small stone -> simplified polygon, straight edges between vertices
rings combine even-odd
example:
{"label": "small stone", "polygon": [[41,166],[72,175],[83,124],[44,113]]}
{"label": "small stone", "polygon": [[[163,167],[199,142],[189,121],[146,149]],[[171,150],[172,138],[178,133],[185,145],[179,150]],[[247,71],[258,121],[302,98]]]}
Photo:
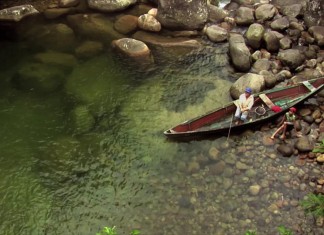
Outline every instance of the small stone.
{"label": "small stone", "polygon": [[253,185],[249,187],[249,191],[251,195],[255,195],[254,196],[259,194],[261,187],[260,185]]}

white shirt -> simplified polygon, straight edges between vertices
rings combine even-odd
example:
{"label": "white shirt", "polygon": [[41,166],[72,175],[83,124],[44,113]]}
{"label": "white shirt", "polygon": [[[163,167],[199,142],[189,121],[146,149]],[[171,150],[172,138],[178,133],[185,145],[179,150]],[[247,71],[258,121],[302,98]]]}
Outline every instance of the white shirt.
{"label": "white shirt", "polygon": [[240,95],[239,100],[240,106],[245,109],[246,107],[249,111],[251,109],[254,103],[254,96],[252,95],[250,95],[247,99],[245,93],[244,93]]}

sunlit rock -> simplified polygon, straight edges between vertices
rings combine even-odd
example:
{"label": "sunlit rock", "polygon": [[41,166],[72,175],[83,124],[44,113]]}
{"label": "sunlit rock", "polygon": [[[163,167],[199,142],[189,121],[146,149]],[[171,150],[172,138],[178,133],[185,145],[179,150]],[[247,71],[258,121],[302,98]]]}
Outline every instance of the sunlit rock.
{"label": "sunlit rock", "polygon": [[149,10],[147,14],[151,15],[155,17],[157,16],[158,9],[157,8],[153,8]]}
{"label": "sunlit rock", "polygon": [[124,39],[114,40],[112,43],[113,48],[117,50],[120,53],[138,62],[139,63],[148,63],[153,62],[152,59],[150,50],[146,44],[145,43],[135,39],[129,38],[122,38]]}
{"label": "sunlit rock", "polygon": [[290,25],[289,21],[287,17],[282,17],[280,18],[279,18],[273,21],[270,25],[272,29],[277,30],[283,30],[287,29]]}
{"label": "sunlit rock", "polygon": [[25,17],[32,15],[39,14],[38,10],[37,10],[31,5],[20,5],[22,6],[17,6],[0,10],[0,21],[14,21],[18,22],[19,21]]}
{"label": "sunlit rock", "polygon": [[280,10],[281,13],[286,16],[293,17],[297,17],[301,15],[302,13],[302,8],[303,8],[301,4],[292,4],[290,5],[286,5],[281,7]]}
{"label": "sunlit rock", "polygon": [[227,13],[229,12],[225,10],[216,6],[208,4],[209,13],[208,18],[209,21],[214,22],[219,22],[223,20],[230,14]]}
{"label": "sunlit rock", "polygon": [[123,10],[136,3],[138,1],[136,0],[122,0],[118,1],[114,0],[87,0],[88,2],[89,7],[92,9],[108,12],[112,12],[119,11]]}
{"label": "sunlit rock", "polygon": [[147,14],[143,14],[145,15],[141,15],[138,19],[138,24],[139,28],[140,28],[147,31],[158,32],[161,30],[161,25],[154,16]]}

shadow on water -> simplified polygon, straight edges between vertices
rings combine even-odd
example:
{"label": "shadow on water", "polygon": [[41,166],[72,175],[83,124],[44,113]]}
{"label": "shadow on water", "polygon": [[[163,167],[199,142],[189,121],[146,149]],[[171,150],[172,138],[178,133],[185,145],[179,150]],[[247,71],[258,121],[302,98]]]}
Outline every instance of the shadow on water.
{"label": "shadow on water", "polygon": [[[293,204],[283,205],[288,199],[297,201],[298,187],[288,190],[282,185],[290,180],[288,173],[281,169],[285,163],[282,159],[271,159],[276,155],[273,149],[263,146],[259,140],[263,138],[263,133],[234,135],[228,140],[224,137],[209,140],[180,143],[167,141],[162,134],[164,130],[175,124],[224,104],[230,100],[228,90],[232,83],[231,72],[228,68],[226,45],[216,48],[211,47],[191,54],[172,63],[163,63],[148,69],[129,69],[127,62],[120,59],[107,49],[92,58],[76,60],[64,54],[50,52],[40,47],[34,48],[24,41],[13,42],[3,41],[4,48],[1,52],[1,58],[9,56],[9,60],[1,65],[0,78],[0,117],[3,124],[1,131],[1,163],[0,191],[1,199],[0,230],[6,234],[72,234],[85,235],[94,234],[105,226],[116,226],[121,233],[126,234],[132,229],[138,228],[145,234],[241,234],[248,229],[257,228],[262,234],[274,234],[277,225],[287,218],[287,225],[293,225],[294,220],[302,220],[303,216]],[[305,222],[304,227],[310,231],[310,224]]]}

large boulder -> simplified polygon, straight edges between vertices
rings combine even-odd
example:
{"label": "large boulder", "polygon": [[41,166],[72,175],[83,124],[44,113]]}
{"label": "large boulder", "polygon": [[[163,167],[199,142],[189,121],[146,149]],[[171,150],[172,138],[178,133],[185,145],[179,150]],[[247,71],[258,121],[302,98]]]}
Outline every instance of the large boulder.
{"label": "large boulder", "polygon": [[229,37],[229,50],[231,59],[234,66],[237,70],[244,72],[248,71],[251,67],[251,54],[248,48],[245,43],[244,37],[240,34],[232,33]]}
{"label": "large boulder", "polygon": [[100,10],[100,11],[109,12],[114,12],[123,10],[136,3],[138,1],[136,0],[99,0],[101,1],[95,0],[88,0],[88,4],[91,9]]}
{"label": "large boulder", "polygon": [[223,21],[225,17],[229,16],[228,15],[228,12],[225,10],[216,6],[209,4],[208,5],[209,14],[208,16],[208,20],[212,22],[216,22]]}
{"label": "large boulder", "polygon": [[295,49],[286,49],[288,50],[283,50],[278,53],[278,58],[283,64],[284,65],[289,67],[289,68],[294,70],[295,69],[299,66],[303,64],[305,60],[305,57],[299,50]]}
{"label": "large boulder", "polygon": [[204,25],[208,19],[208,12],[207,1],[203,0],[180,1],[178,0],[159,0],[157,18],[163,27],[173,29],[202,29]]}
{"label": "large boulder", "polygon": [[132,38],[136,39],[143,42],[148,45],[150,49],[151,49],[155,59],[159,59],[163,60],[165,59],[174,60],[180,56],[186,55],[194,50],[201,48],[203,46],[199,40],[185,37],[179,37],[175,38],[169,37],[164,37],[160,35],[153,33],[143,31],[139,31],[132,35]]}
{"label": "large boulder", "polygon": [[250,25],[246,33],[247,42],[253,49],[257,49],[260,48],[260,47],[265,30],[263,26],[261,24],[255,23]]}
{"label": "large boulder", "polygon": [[248,87],[252,88],[254,94],[263,90],[264,90],[265,86],[265,80],[263,76],[261,75],[251,73],[247,73],[242,76],[236,81],[234,83],[231,87],[230,90],[230,94],[233,99],[238,99],[241,94],[244,93],[245,88]]}
{"label": "large boulder", "polygon": [[111,43],[112,39],[113,40],[125,37],[114,29],[114,25],[111,19],[102,14],[76,14],[67,16],[67,21],[71,28],[79,35],[88,39],[99,40],[105,43]]}

